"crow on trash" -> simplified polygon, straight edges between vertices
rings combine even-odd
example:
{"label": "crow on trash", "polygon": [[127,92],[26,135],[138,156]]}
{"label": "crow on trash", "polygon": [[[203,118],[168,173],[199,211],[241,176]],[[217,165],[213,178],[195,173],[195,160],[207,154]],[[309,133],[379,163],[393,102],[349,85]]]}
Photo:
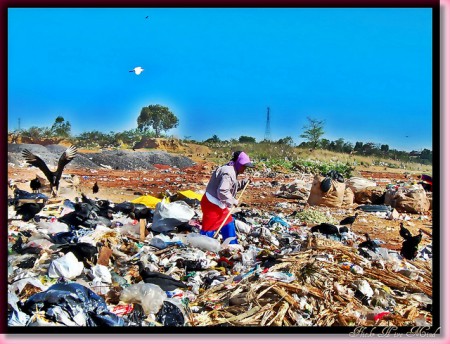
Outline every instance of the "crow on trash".
{"label": "crow on trash", "polygon": [[92,189],[94,194],[97,193],[98,193],[99,189],[99,187],[96,181],[93,187],[93,189]]}
{"label": "crow on trash", "polygon": [[33,166],[37,167],[43,172],[50,183],[51,193],[54,196],[56,196],[59,188],[59,184],[62,173],[65,166],[73,160],[77,153],[77,148],[73,145],[66,149],[60,157],[56,171],[50,171],[45,162],[39,157],[33,154],[27,149],[23,150],[22,155],[25,159],[27,163],[31,164]]}
{"label": "crow on trash", "polygon": [[400,234],[405,240],[402,245],[402,247],[400,253],[403,257],[409,260],[410,260],[414,259],[417,255],[418,251],[418,246],[421,241],[423,232],[420,228],[419,233],[419,234],[415,236],[412,236],[411,232],[406,228],[403,225],[403,223],[400,223]]}
{"label": "crow on trash", "polygon": [[41,203],[26,203],[19,205],[15,207],[16,213],[16,215],[21,215],[22,217],[22,221],[23,221],[27,222],[32,219],[44,208],[45,204],[45,202]]}
{"label": "crow on trash", "polygon": [[36,174],[36,178],[31,180],[30,183],[30,188],[32,189],[33,193],[37,193],[39,192],[41,187],[42,187],[41,183],[37,175]]}
{"label": "crow on trash", "polygon": [[356,215],[347,217],[340,221],[340,225],[350,225],[350,229],[351,228],[356,219],[358,215],[358,213],[356,213],[354,214]]}
{"label": "crow on trash", "polygon": [[153,216],[153,211],[149,208],[145,208],[141,209],[137,208],[134,208],[128,215],[131,219],[136,220],[146,219],[148,222],[152,222]]}
{"label": "crow on trash", "polygon": [[311,227],[311,233],[318,232],[323,234],[327,236],[327,237],[330,235],[334,235],[338,237],[339,238],[341,238],[341,232],[340,232],[338,227],[334,225],[327,223],[320,223],[322,224]]}
{"label": "crow on trash", "polygon": [[78,260],[83,262],[86,267],[90,266],[89,262],[95,263],[96,257],[97,252],[98,254],[98,248],[89,243],[81,242],[76,243],[56,244],[49,247],[54,250],[64,252],[62,253],[66,254],[71,251]]}
{"label": "crow on trash", "polygon": [[144,265],[142,261],[137,262],[139,269],[139,273],[145,283],[150,283],[158,285],[162,290],[167,291],[171,291],[178,288],[187,288],[188,286],[182,282],[175,279],[168,275],[163,274],[158,272],[150,271]]}
{"label": "crow on trash", "polygon": [[377,252],[377,250],[380,246],[373,240],[371,239],[369,234],[365,232],[365,236],[366,240],[362,242],[357,246],[360,248],[366,248],[374,252]]}

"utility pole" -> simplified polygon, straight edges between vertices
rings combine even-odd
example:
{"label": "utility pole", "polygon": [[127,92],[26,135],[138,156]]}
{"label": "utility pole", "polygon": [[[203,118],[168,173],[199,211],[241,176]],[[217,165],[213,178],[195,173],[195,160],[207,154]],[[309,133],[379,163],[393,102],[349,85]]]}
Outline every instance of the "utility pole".
{"label": "utility pole", "polygon": [[270,109],[271,108],[267,107],[267,113],[266,126],[264,140],[267,141],[271,141],[270,124]]}
{"label": "utility pole", "polygon": [[18,130],[20,130],[20,116],[18,119]]}

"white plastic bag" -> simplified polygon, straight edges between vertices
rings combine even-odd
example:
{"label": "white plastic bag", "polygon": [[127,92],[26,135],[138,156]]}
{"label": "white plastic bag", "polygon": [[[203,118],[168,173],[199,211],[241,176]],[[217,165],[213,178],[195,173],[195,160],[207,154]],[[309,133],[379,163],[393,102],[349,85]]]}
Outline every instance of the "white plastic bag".
{"label": "white plastic bag", "polygon": [[43,232],[47,234],[53,234],[61,232],[68,232],[69,230],[68,225],[64,223],[60,222],[49,222],[41,221],[37,223],[37,228],[38,228]]}
{"label": "white plastic bag", "polygon": [[170,203],[165,199],[157,204],[154,212],[152,226],[152,230],[158,232],[165,232],[173,230],[177,226],[183,223],[187,222],[195,215],[195,211],[184,201],[177,201]]}
{"label": "white plastic bag", "polygon": [[132,285],[124,289],[121,294],[120,300],[129,303],[140,303],[146,315],[159,313],[158,312],[162,306],[164,301],[167,297],[166,293],[157,285],[149,283],[144,283],[140,282],[140,283]]}
{"label": "white plastic bag", "polygon": [[196,233],[189,233],[185,238],[187,246],[188,245],[198,248],[202,250],[210,251],[216,253],[220,251],[221,247],[219,241],[213,238],[203,235]]}
{"label": "white plastic bag", "polygon": [[78,261],[72,252],[69,252],[62,257],[54,260],[50,264],[48,271],[48,276],[51,278],[56,278],[63,277],[68,279],[72,279],[78,276],[82,273],[83,267],[83,263]]}
{"label": "white plastic bag", "polygon": [[103,265],[96,265],[91,268],[92,274],[93,279],[101,282],[108,283],[112,283],[112,277],[108,267],[107,267]]}

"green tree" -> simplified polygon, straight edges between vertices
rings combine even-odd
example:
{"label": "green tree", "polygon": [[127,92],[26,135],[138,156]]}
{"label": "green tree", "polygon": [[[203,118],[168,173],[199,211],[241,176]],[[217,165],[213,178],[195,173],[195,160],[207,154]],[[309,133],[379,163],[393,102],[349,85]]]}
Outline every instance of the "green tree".
{"label": "green tree", "polygon": [[420,159],[424,160],[428,160],[430,163],[432,160],[432,151],[428,149],[423,149],[420,155]]}
{"label": "green tree", "polygon": [[289,146],[293,146],[294,144],[293,138],[289,136],[286,137],[281,139],[279,139],[277,143],[280,144],[288,145]]}
{"label": "green tree", "polygon": [[43,138],[50,137],[52,136],[52,130],[47,127],[40,127],[35,126],[31,127],[27,130],[22,130],[22,136],[27,138],[33,141],[37,141]]}
{"label": "green tree", "polygon": [[382,144],[380,148],[381,151],[385,153],[389,152],[389,145],[385,144]]}
{"label": "green tree", "polygon": [[346,142],[343,147],[343,151],[346,153],[351,153],[353,149],[353,144],[350,142]]}
{"label": "green tree", "polygon": [[206,140],[205,141],[205,142],[210,143],[217,143],[221,142],[220,138],[216,135],[213,135],[212,137]]}
{"label": "green tree", "polygon": [[238,143],[256,143],[256,139],[252,137],[248,136],[240,136],[238,141],[240,142]]}
{"label": "green tree", "polygon": [[363,148],[363,142],[358,142],[360,141],[356,142],[353,150],[357,152],[362,152]]}
{"label": "green tree", "polygon": [[329,149],[330,143],[331,142],[327,139],[324,138],[320,140],[318,146],[319,147],[324,150]]}
{"label": "green tree", "polygon": [[89,147],[89,146],[104,147],[115,146],[117,142],[115,136],[112,132],[110,134],[106,134],[99,131],[90,131],[88,132],[84,132],[76,137],[76,144],[80,146]]}
{"label": "green tree", "polygon": [[344,144],[345,142],[343,138],[340,138],[334,141],[335,145],[335,150],[338,152],[343,152],[344,150]]}
{"label": "green tree", "polygon": [[301,138],[305,138],[306,139],[311,143],[311,147],[312,149],[316,149],[318,147],[320,140],[321,137],[325,134],[324,129],[324,123],[325,123],[322,119],[322,121],[308,117],[307,118],[309,123],[307,125],[303,126],[304,131],[300,136]]}
{"label": "green tree", "polygon": [[58,116],[55,120],[55,121],[50,130],[54,136],[63,137],[70,137],[71,131],[71,126],[70,122],[64,120],[63,116]]}
{"label": "green tree", "polygon": [[179,122],[178,118],[166,107],[159,105],[150,105],[146,107],[143,107],[139,116],[137,120],[138,128],[140,130],[145,130],[151,128],[153,128],[157,137],[160,137],[161,131],[167,131],[178,126]]}

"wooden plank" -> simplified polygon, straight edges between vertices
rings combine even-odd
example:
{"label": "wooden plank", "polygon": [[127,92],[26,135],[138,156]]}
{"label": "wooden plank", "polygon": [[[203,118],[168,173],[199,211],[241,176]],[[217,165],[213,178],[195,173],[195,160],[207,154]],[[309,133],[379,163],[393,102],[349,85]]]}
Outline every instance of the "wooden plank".
{"label": "wooden plank", "polygon": [[146,219],[140,219],[140,241],[144,241],[146,236]]}
{"label": "wooden plank", "polygon": [[27,203],[44,203],[44,199],[42,198],[38,198],[40,199],[19,199],[18,201],[18,205],[24,204]]}
{"label": "wooden plank", "polygon": [[98,259],[97,264],[106,266],[110,266],[109,265],[110,256],[112,255],[112,250],[109,248],[105,246],[102,246],[98,255]]}

